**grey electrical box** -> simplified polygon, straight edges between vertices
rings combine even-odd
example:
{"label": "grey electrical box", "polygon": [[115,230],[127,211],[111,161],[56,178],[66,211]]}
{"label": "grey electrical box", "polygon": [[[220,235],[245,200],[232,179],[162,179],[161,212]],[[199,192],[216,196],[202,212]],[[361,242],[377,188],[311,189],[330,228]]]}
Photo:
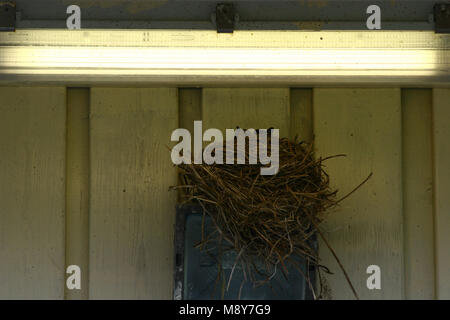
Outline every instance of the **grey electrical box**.
{"label": "grey electrical box", "polygon": [[[222,299],[263,300],[274,300],[278,299],[289,300],[303,300],[311,297],[309,287],[302,273],[312,275],[316,271],[309,268],[303,258],[298,256],[294,257],[295,265],[287,264],[288,271],[287,278],[279,268],[274,273],[270,283],[255,287],[252,283],[247,281],[242,285],[244,278],[244,272],[239,264],[234,267],[236,261],[236,251],[223,249],[223,253],[219,254],[217,242],[209,242],[202,250],[195,246],[201,242],[202,234],[202,215],[199,209],[189,208],[179,208],[178,217],[181,215],[184,222],[184,236],[178,235],[178,240],[183,242],[182,246],[178,243],[178,250],[183,250],[182,253],[177,254],[176,269],[182,273],[178,275],[178,289],[182,295],[182,299],[191,300],[218,300]],[[205,234],[209,234],[214,229],[212,221],[209,217],[205,215]],[[262,270],[264,261],[259,261],[256,266]],[[219,273],[218,262],[220,258],[223,273]],[[235,269],[227,291],[229,278],[233,268]],[[259,280],[266,279],[262,275]],[[175,277],[177,282],[177,273]]]}

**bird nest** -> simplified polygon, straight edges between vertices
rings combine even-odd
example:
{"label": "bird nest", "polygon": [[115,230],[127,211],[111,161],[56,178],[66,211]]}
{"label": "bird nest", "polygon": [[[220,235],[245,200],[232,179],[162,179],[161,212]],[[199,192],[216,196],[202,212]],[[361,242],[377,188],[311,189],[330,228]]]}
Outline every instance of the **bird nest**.
{"label": "bird nest", "polygon": [[[327,267],[321,265],[318,256],[317,248],[311,239],[317,235],[321,236],[342,268],[349,284],[353,288],[349,279],[337,256],[324,237],[319,225],[326,219],[327,211],[338,204],[344,197],[336,200],[337,191],[330,187],[328,174],[324,171],[323,162],[338,155],[325,158],[315,158],[312,144],[300,143],[282,137],[279,141],[279,170],[276,175],[260,175],[261,164],[252,165],[206,164],[181,164],[181,185],[176,188],[183,191],[185,202],[197,203],[203,208],[204,214],[209,215],[215,228],[214,232],[202,235],[201,248],[209,241],[218,242],[233,248],[237,254],[235,265],[239,265],[245,275],[245,279],[257,285],[269,282],[275,270],[280,270],[287,275],[289,264],[295,264],[294,256],[299,256],[306,260],[307,264],[316,266],[320,270],[328,272]],[[304,276],[315,298],[320,298],[320,292],[315,293],[309,275],[297,268]],[[263,269],[258,261],[264,261]],[[245,154],[248,160],[248,147]]]}

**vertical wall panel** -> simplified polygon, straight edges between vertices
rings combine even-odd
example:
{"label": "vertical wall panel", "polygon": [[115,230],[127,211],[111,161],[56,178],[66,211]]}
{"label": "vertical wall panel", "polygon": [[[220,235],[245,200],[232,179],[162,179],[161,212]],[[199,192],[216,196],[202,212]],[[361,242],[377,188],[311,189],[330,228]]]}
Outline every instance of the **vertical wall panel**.
{"label": "vertical wall panel", "polygon": [[296,136],[299,141],[312,142],[313,138],[312,99],[312,89],[295,88],[290,90],[290,136],[293,140]]}
{"label": "vertical wall panel", "polygon": [[66,188],[66,266],[75,265],[79,266],[81,271],[81,289],[70,290],[66,287],[65,299],[88,299],[89,237],[89,108],[90,92],[88,88],[69,88],[67,91],[67,133]]}
{"label": "vertical wall panel", "polygon": [[173,237],[176,197],[176,192],[169,192],[167,188],[177,184],[177,168],[171,163],[169,146],[172,131],[178,127],[178,101],[176,89],[139,89],[93,88],[91,92],[91,170],[90,185],[91,189],[90,216],[90,299],[170,299],[172,295],[173,271]]}
{"label": "vertical wall panel", "polygon": [[64,295],[64,261],[65,157],[65,139],[66,103],[65,88],[13,88],[1,87],[0,92],[0,299],[62,299]]}
{"label": "vertical wall panel", "polygon": [[198,120],[202,120],[202,109],[201,105],[202,95],[202,89],[192,88],[181,88],[178,90],[179,98],[179,116],[180,128],[185,128],[189,130],[193,135],[194,129],[194,121]]}
{"label": "vertical wall panel", "polygon": [[431,127],[432,93],[431,89],[402,89],[402,113],[403,159],[402,163],[403,173],[403,202],[404,224],[405,292],[407,299],[434,299],[434,283],[434,258],[433,201],[432,187],[433,183],[432,172],[432,150]]}
{"label": "vertical wall panel", "polygon": [[[194,121],[202,120],[202,89],[196,88],[178,88],[179,103],[178,107],[179,123],[179,127],[187,129],[193,136],[194,132]],[[180,188],[178,195],[179,203],[183,203],[186,199],[183,197],[183,193]],[[191,150],[194,150],[194,139],[191,139]]]}
{"label": "vertical wall panel", "polygon": [[203,126],[205,130],[208,128],[218,128],[224,132],[228,128],[233,129],[237,126],[244,129],[251,128],[257,129],[274,127],[280,129],[280,137],[289,136],[290,119],[289,108],[289,88],[205,88],[203,91]]}
{"label": "vertical wall panel", "polygon": [[[325,164],[333,187],[338,188],[338,197],[347,194],[373,171],[373,177],[356,193],[341,203],[339,207],[329,214],[328,220],[324,225],[328,239],[347,271],[361,299],[403,299],[403,232],[401,158],[401,94],[399,89],[314,89],[314,131],[318,157],[344,153],[347,157],[328,160]],[[329,266],[335,274],[327,277],[332,299],[354,299],[344,276],[327,248],[322,243],[320,253],[324,265]],[[369,290],[366,286],[366,268],[371,265],[378,265],[381,269],[381,290]]]}
{"label": "vertical wall panel", "polygon": [[450,89],[433,89],[433,112],[434,166],[435,215],[435,235],[436,257],[436,286],[438,299],[450,299]]}

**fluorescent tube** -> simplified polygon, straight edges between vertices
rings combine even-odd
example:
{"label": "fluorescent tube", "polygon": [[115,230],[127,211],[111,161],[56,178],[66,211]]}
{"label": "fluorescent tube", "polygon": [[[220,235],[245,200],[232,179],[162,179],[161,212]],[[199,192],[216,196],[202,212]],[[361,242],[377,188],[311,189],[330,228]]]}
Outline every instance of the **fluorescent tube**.
{"label": "fluorescent tube", "polygon": [[150,82],[193,83],[200,81],[207,83],[222,83],[259,81],[266,82],[286,82],[286,84],[310,83],[368,82],[379,82],[429,83],[448,85],[450,81],[450,35],[427,32],[390,31],[382,32],[359,31],[325,32],[288,31],[237,31],[232,34],[218,34],[212,31],[152,30],[19,30],[14,33],[0,33],[0,80],[8,82],[21,81],[58,81],[119,82],[123,81]]}

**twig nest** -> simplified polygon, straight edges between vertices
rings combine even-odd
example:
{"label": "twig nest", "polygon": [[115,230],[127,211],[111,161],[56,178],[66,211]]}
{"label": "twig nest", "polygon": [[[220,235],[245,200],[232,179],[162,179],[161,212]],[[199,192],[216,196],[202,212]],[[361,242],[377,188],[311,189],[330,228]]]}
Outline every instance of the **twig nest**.
{"label": "twig nest", "polygon": [[[260,285],[259,275],[263,274],[268,282],[275,268],[287,272],[286,266],[297,254],[313,264],[319,264],[316,248],[310,241],[324,217],[326,210],[337,203],[335,199],[336,191],[329,188],[329,178],[322,165],[323,159],[314,159],[312,144],[300,143],[282,137],[279,142],[279,170],[277,174],[264,176],[260,172],[261,164],[211,164],[180,164],[182,175],[182,189],[187,202],[197,203],[203,207],[205,213],[211,217],[215,227],[215,233],[203,234],[203,243],[214,240],[234,249],[237,254],[237,262],[244,271],[248,280]],[[257,261],[264,261],[264,268],[258,267]],[[245,155],[248,160],[248,147]]]}

